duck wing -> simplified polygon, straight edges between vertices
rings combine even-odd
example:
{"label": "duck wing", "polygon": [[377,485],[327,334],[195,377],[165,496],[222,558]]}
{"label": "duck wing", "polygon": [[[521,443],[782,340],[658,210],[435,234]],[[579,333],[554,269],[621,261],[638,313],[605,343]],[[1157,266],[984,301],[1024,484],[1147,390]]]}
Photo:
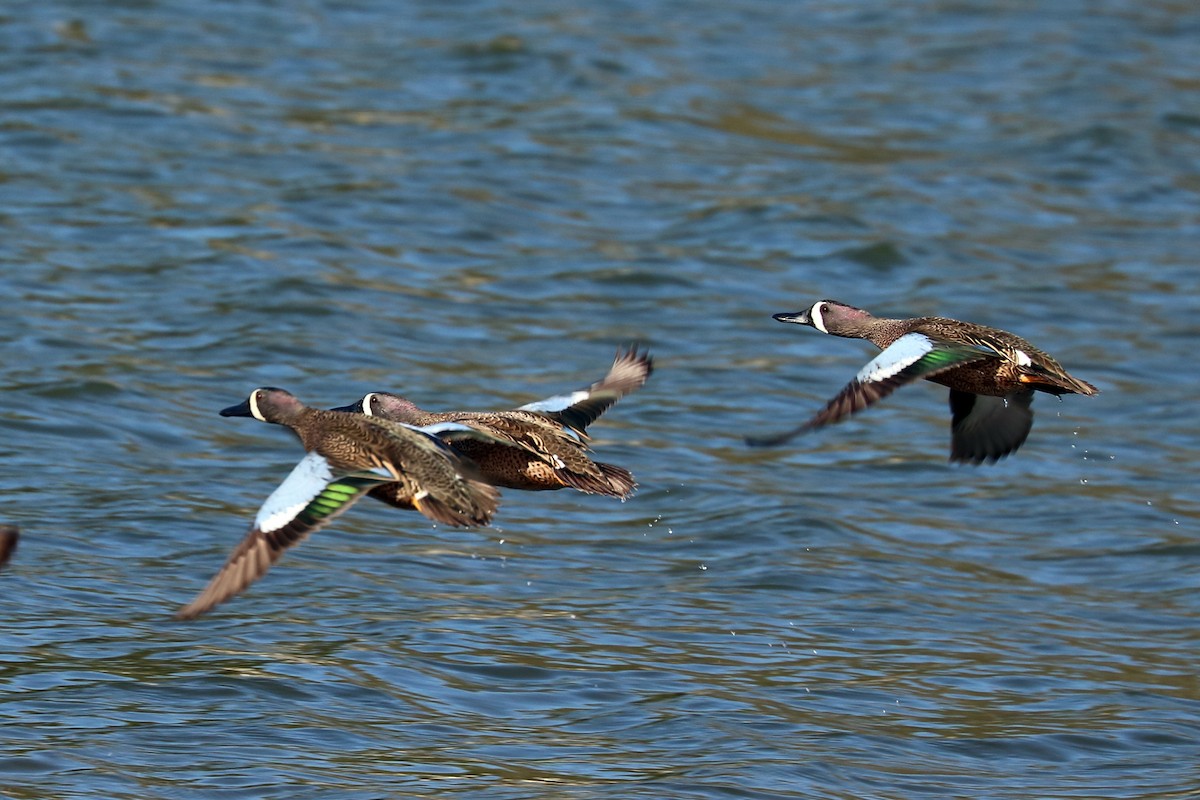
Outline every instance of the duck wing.
{"label": "duck wing", "polygon": [[372,491],[372,496],[398,506],[414,508],[433,521],[460,527],[488,525],[498,506],[500,493],[482,478],[476,465],[432,432],[440,426],[459,427],[445,422],[435,424],[426,428],[375,418],[363,418],[369,420],[368,426],[381,431],[384,437],[380,442],[379,466],[395,477],[393,483]]}
{"label": "duck wing", "polygon": [[1001,397],[978,395],[951,389],[949,399],[952,418],[951,461],[978,464],[995,461],[1015,451],[1023,444],[1031,429],[1034,417],[1031,407],[1034,389],[1026,389]]}
{"label": "duck wing", "polygon": [[618,350],[613,363],[605,377],[580,390],[548,398],[521,406],[517,410],[541,413],[586,439],[586,428],[623,397],[641,387],[652,373],[653,361],[648,352],[639,352],[635,345],[626,350]]}
{"label": "duck wing", "polygon": [[324,456],[311,451],[296,466],[288,476],[261,506],[249,531],[233,551],[224,565],[195,599],[177,612],[179,618],[190,619],[237,595],[265,574],[284,552],[327,524],[350,507],[370,488],[394,479],[385,472],[367,471],[341,474],[332,468]]}
{"label": "duck wing", "polygon": [[750,446],[772,446],[782,444],[805,432],[834,422],[865,409],[902,386],[922,378],[927,378],[962,365],[995,356],[994,352],[978,345],[945,341],[923,333],[909,333],[899,338],[863,367],[856,376],[816,414],[800,426],[778,434],[746,438]]}

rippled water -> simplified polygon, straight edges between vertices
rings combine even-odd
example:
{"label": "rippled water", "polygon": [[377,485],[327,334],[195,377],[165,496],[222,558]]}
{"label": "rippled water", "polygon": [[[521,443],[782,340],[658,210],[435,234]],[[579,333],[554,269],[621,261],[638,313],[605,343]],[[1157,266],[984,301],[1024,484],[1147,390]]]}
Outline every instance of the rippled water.
{"label": "rippled water", "polygon": [[[1190,3],[806,3],[498,4],[91,2],[10,2],[0,12],[0,521],[22,525],[21,549],[0,578],[0,790],[8,798],[378,797],[915,798],[1180,798],[1196,791],[1200,733],[1196,372],[1200,158],[1199,17]],[[243,596],[190,625],[169,618],[211,575],[301,452],[285,431],[214,414],[260,385],[283,385],[313,404],[340,405],[373,388],[403,391],[430,408],[509,407],[599,378],[619,343],[652,347],[657,373],[594,428],[600,458],[632,468],[643,488],[628,504],[576,494],[508,492],[495,528],[457,532],[366,502],[300,547]],[[915,385],[863,416],[768,452],[745,449],[742,436],[791,426],[820,405],[872,354],[869,346],[769,320],[828,296],[893,315],[940,313],[1005,327],[1034,340],[1104,392],[1096,398],[1037,399],[1035,431],[1017,456],[983,469],[950,466],[944,389]]]}

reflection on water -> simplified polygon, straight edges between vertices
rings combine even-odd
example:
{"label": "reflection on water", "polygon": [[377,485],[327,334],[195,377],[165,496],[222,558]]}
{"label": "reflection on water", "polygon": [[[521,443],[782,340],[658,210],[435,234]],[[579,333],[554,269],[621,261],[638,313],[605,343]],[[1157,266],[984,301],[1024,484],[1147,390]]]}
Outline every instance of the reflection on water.
{"label": "reflection on water", "polygon": [[[1170,797],[1194,790],[1197,517],[1190,359],[1200,285],[1193,264],[1198,118],[1187,6],[1023,8],[781,3],[411,7],[137,4],[61,3],[22,4],[1,17],[0,248],[0,495],[23,540],[0,580],[0,786],[13,797],[295,796],[295,785],[317,785],[336,798],[436,795],[528,798],[531,784],[570,797]],[[656,375],[593,428],[603,459],[632,468],[642,488],[628,504],[565,493],[506,493],[494,529],[452,531],[383,507],[357,509],[293,551],[246,594],[193,625],[168,616],[199,589],[300,450],[286,432],[216,417],[257,385],[282,385],[315,404],[341,405],[374,388],[399,390],[430,409],[513,406],[589,382],[632,340],[655,352]],[[980,469],[949,466],[943,389],[913,386],[862,416],[766,452],[743,447],[743,436],[800,422],[868,358],[870,348],[776,325],[769,316],[828,296],[897,316],[938,313],[1004,327],[1039,343],[1104,392],[1096,398],[1038,399],[1034,434],[1015,458]]]}

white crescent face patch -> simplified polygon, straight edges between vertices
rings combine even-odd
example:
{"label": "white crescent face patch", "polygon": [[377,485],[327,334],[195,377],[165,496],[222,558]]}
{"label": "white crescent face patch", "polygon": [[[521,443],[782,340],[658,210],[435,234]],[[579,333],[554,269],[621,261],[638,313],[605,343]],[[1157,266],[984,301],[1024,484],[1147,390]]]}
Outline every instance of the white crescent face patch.
{"label": "white crescent face patch", "polygon": [[821,306],[824,304],[822,300],[812,306],[809,313],[810,319],[814,327],[821,332],[828,334],[828,332],[823,321],[821,310]]}
{"label": "white crescent face patch", "polygon": [[263,503],[255,518],[255,527],[264,532],[270,532],[283,527],[293,520],[334,478],[327,459],[311,451],[299,462],[288,476]]}
{"label": "white crescent face patch", "polygon": [[365,395],[360,403],[361,407],[361,413],[367,416],[374,416],[371,408],[376,392],[372,392]]}
{"label": "white crescent face patch", "polygon": [[266,421],[259,408],[258,403],[258,390],[252,392],[249,399],[250,410],[254,418],[260,421]]}
{"label": "white crescent face patch", "polygon": [[934,349],[933,342],[923,334],[910,333],[901,337],[862,368],[856,377],[859,383],[868,383],[882,381],[895,375],[918,361]]}

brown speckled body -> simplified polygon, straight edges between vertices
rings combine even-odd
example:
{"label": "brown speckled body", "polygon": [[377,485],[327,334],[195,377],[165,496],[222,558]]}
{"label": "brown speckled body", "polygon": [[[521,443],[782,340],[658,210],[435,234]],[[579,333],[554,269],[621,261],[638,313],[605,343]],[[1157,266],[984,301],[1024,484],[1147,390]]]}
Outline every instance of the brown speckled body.
{"label": "brown speckled body", "polygon": [[496,485],[521,490],[547,490],[563,488],[565,484],[557,475],[555,470],[541,457],[535,457],[522,449],[475,440],[462,440],[455,446],[458,451],[474,461],[482,474]]}
{"label": "brown speckled body", "polygon": [[176,615],[191,619],[238,594],[266,573],[285,551],[344,512],[366,492],[395,506],[416,509],[429,518],[450,525],[481,525],[489,522],[498,502],[498,492],[489,484],[473,476],[472,468],[439,439],[396,423],[361,416],[310,408],[282,389],[257,388],[243,404],[222,410],[222,416],[244,416],[289,427],[309,452],[264,504],[250,529],[206,587]]}
{"label": "brown speckled body", "polygon": [[[1033,388],[1055,394],[1075,393],[1095,394],[1095,387],[1071,377],[1056,360],[1023,338],[1002,329],[941,317],[923,317],[907,319],[867,318],[862,324],[829,330],[835,335],[867,339],[883,351],[902,336],[911,333],[925,334],[939,341],[984,347],[995,352],[996,356],[986,356],[926,379],[959,391],[973,394],[1002,397],[1025,388]],[[1024,353],[1030,363],[1026,365],[1019,363],[1018,353]],[[842,331],[858,331],[859,335]]]}
{"label": "brown speckled body", "polygon": [[809,420],[790,431],[768,436],[748,437],[748,443],[758,446],[781,444],[799,434],[836,421],[864,409],[917,377],[948,386],[951,414],[951,460],[978,463],[994,461],[1017,450],[1025,440],[1032,426],[1031,402],[1035,390],[1058,395],[1073,393],[1095,395],[1097,388],[1070,375],[1056,360],[1021,337],[1000,329],[942,317],[922,317],[906,319],[876,318],[865,310],[826,299],[802,311],[774,315],[777,321],[809,325],[828,335],[869,340],[883,351]]}
{"label": "brown speckled body", "polygon": [[483,479],[497,486],[525,490],[553,490],[570,487],[586,492],[625,498],[631,495],[636,485],[630,473],[621,467],[592,461],[584,441],[543,414],[520,410],[485,412],[425,412],[402,398],[382,393],[373,393],[372,417],[386,419],[421,427],[450,422],[467,426],[487,438],[453,437],[454,449],[475,462]]}
{"label": "brown speckled body", "polygon": [[372,391],[357,404],[342,409],[420,427],[449,423],[470,427],[470,432],[456,431],[439,432],[462,454],[476,463],[484,479],[498,486],[523,490],[553,490],[569,487],[585,492],[623,498],[630,497],[636,486],[631,473],[620,467],[591,460],[585,428],[620,398],[644,384],[653,367],[649,356],[632,349],[618,354],[606,377],[586,388],[562,397],[570,403],[560,409],[428,412],[400,395]]}
{"label": "brown speckled body", "polygon": [[394,476],[395,482],[376,487],[370,492],[373,497],[403,508],[415,508],[436,521],[454,525],[485,525],[496,508],[498,496],[487,482],[479,479],[471,465],[463,463],[454,452],[431,437],[390,421],[308,407],[295,400],[277,398],[272,414],[266,420],[287,426],[297,435],[306,451],[321,453],[333,468],[345,470],[384,468]]}

